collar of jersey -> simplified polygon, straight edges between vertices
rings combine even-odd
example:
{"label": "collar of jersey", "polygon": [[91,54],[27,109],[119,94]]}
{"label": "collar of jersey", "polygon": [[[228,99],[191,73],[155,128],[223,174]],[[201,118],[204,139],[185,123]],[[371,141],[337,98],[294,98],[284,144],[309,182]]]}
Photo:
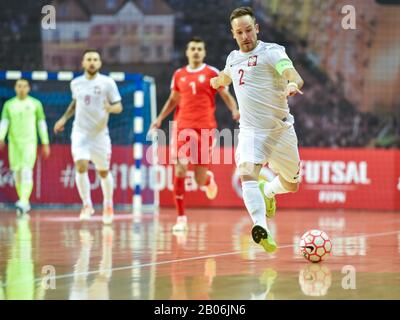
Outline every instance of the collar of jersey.
{"label": "collar of jersey", "polygon": [[96,80],[99,76],[100,73],[98,72],[94,78],[90,79],[87,78],[85,74],[83,74],[83,78],[87,81],[91,81]]}
{"label": "collar of jersey", "polygon": [[188,64],[186,67],[187,72],[192,73],[198,72],[202,70],[206,67],[206,65],[204,62],[201,66],[196,69],[189,68],[191,67]]}
{"label": "collar of jersey", "polygon": [[243,56],[248,56],[253,54],[256,49],[257,51],[257,48],[261,45],[261,41],[259,40],[257,40],[257,44],[255,48],[252,51],[248,52],[243,52],[240,50],[239,49],[239,54]]}

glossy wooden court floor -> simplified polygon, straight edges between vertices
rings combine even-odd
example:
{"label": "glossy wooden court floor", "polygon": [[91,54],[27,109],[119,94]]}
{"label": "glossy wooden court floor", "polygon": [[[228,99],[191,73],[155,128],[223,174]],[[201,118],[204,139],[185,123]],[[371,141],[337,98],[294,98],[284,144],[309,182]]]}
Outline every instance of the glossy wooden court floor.
{"label": "glossy wooden court floor", "polygon": [[[195,209],[189,213],[189,232],[176,235],[170,231],[175,220],[174,210],[163,208],[158,216],[147,214],[135,219],[127,212],[120,212],[112,227],[103,227],[99,214],[89,223],[83,224],[78,221],[78,213],[70,211],[33,211],[30,220],[24,219],[17,220],[13,211],[2,211],[0,215],[0,299],[222,299],[400,299],[400,213],[341,211],[279,211],[276,218],[270,222],[270,228],[275,235],[280,249],[275,254],[269,255],[251,241],[250,232],[251,228],[250,219],[244,210]],[[300,237],[307,229],[317,228],[326,231],[333,241],[333,254],[328,261],[318,264],[311,264],[298,254],[297,244]]]}

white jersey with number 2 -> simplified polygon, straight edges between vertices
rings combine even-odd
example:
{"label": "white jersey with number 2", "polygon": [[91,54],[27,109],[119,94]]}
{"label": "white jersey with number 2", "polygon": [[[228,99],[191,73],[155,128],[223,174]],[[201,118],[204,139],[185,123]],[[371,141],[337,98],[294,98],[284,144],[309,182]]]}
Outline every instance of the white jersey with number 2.
{"label": "white jersey with number 2", "polygon": [[256,48],[250,52],[245,53],[238,50],[232,51],[228,57],[224,71],[224,73],[232,79],[235,92],[238,102],[241,116],[240,121],[240,129],[274,129],[276,120],[281,120],[289,116],[289,109],[287,99],[284,95],[287,82],[275,69],[276,64],[280,61],[284,59],[290,60],[285,51],[284,47],[274,43],[266,43],[259,40]]}

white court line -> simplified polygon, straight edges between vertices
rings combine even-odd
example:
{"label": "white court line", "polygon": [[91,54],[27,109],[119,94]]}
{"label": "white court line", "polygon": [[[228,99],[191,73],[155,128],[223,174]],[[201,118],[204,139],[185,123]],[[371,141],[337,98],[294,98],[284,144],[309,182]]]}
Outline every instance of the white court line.
{"label": "white court line", "polygon": [[[87,276],[100,273],[109,271],[114,272],[134,269],[139,268],[143,268],[151,266],[156,266],[174,263],[190,261],[199,260],[210,258],[215,258],[232,255],[239,254],[247,250],[242,250],[238,251],[224,253],[214,254],[187,258],[170,260],[151,263],[146,263],[133,266],[131,265],[127,266],[108,269],[100,271],[100,270],[86,272],[80,273],[73,273],[57,276],[50,280],[58,280],[78,276]],[[361,234],[334,238],[337,239],[341,239],[361,237],[362,236],[366,238],[383,236],[400,233],[400,229],[396,231],[370,234]],[[294,247],[296,245],[295,244],[280,246],[279,245],[278,249],[282,249]],[[37,282],[41,282],[44,278],[37,278],[33,281]],[[5,283],[1,287],[5,287],[8,285]],[[261,247],[259,251],[263,251]]]}

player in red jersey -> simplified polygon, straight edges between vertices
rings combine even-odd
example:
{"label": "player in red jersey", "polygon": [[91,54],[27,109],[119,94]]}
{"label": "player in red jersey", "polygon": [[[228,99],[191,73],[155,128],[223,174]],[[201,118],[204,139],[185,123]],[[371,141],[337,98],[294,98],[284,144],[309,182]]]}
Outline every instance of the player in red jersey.
{"label": "player in red jersey", "polygon": [[[175,125],[172,143],[176,152],[177,162],[175,166],[174,185],[174,196],[178,214],[177,223],[173,226],[173,231],[185,231],[187,227],[187,219],[184,208],[185,178],[189,164],[194,164],[195,181],[206,194],[209,199],[215,199],[218,190],[213,174],[208,167],[210,160],[210,152],[213,145],[213,138],[200,133],[216,129],[217,125],[215,117],[215,95],[217,91],[231,112],[234,120],[240,119],[236,101],[226,88],[222,87],[215,91],[210,85],[210,79],[218,75],[219,71],[215,68],[203,63],[206,55],[205,42],[201,39],[196,37],[188,42],[186,52],[188,60],[188,65],[179,69],[174,73],[171,85],[171,93],[158,117],[151,125],[151,129],[159,128],[163,120],[176,108],[175,117]],[[188,148],[190,152],[185,152]],[[207,157],[202,156],[207,153]]]}

